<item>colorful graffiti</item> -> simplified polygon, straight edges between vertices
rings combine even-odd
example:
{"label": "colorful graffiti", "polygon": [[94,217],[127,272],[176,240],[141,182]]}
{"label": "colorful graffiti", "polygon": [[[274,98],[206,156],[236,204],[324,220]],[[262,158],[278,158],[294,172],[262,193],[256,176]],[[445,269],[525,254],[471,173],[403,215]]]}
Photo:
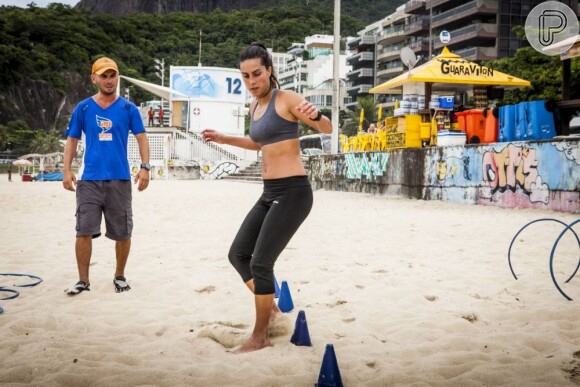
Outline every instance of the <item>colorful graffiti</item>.
{"label": "colorful graffiti", "polygon": [[529,196],[530,201],[548,203],[549,199],[549,187],[542,182],[542,178],[538,173],[538,162],[535,149],[529,147],[510,144],[500,151],[494,151],[484,152],[482,160],[483,176],[483,183],[489,185],[491,196],[498,191],[502,193],[508,190],[515,193],[518,187],[522,189],[525,194]]}
{"label": "colorful graffiti", "polygon": [[580,165],[580,147],[578,141],[563,141],[555,144],[556,149],[564,154],[566,158],[572,161],[576,162],[576,164]]}
{"label": "colorful graffiti", "polygon": [[368,180],[372,181],[376,179],[376,177],[383,176],[386,172],[389,153],[345,153],[346,171],[346,175],[347,179],[360,179],[364,176]]}
{"label": "colorful graffiti", "polygon": [[212,180],[216,179],[236,173],[240,167],[238,165],[232,162],[227,161],[221,163],[211,170],[212,166],[208,164],[204,165],[200,167],[200,177],[203,179],[207,179]]}

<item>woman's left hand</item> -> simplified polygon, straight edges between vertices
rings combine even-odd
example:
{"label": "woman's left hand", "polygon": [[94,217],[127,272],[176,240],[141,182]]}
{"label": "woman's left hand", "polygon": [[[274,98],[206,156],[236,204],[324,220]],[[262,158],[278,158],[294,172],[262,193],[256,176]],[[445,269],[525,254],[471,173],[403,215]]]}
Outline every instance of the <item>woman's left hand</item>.
{"label": "woman's left hand", "polygon": [[318,115],[318,110],[315,105],[314,105],[310,102],[303,100],[296,108],[296,110],[307,116],[311,120],[315,119]]}

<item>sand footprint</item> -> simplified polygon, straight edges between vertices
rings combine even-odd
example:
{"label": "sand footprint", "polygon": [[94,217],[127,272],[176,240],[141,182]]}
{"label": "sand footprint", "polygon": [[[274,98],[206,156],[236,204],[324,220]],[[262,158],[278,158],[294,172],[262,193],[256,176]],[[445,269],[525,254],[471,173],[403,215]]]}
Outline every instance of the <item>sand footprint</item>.
{"label": "sand footprint", "polygon": [[287,335],[291,333],[293,329],[292,322],[289,316],[283,315],[281,313],[269,324],[269,337],[271,338],[283,336]]}
{"label": "sand footprint", "polygon": [[244,338],[246,335],[245,328],[247,328],[247,324],[238,324],[227,322],[215,321],[217,322],[201,322],[201,327],[197,333],[197,337],[202,338],[207,338],[212,340],[226,348],[230,349],[235,347],[244,343]]}
{"label": "sand footprint", "polygon": [[561,367],[563,371],[569,374],[568,378],[575,384],[580,384],[580,351],[573,352],[573,360],[566,364]]}
{"label": "sand footprint", "polygon": [[208,286],[194,291],[198,292],[196,293],[207,293],[209,294],[215,291],[217,289],[213,286]]}

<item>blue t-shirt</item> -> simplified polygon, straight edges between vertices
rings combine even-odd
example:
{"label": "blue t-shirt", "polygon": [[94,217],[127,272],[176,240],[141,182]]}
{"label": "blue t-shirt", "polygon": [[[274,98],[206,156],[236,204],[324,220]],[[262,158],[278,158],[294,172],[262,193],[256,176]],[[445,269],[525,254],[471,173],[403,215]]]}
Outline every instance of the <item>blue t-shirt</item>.
{"label": "blue t-shirt", "polygon": [[127,150],[129,130],[135,135],[146,131],[137,107],[131,102],[121,97],[117,98],[115,102],[105,109],[101,108],[91,97],[78,104],[74,110],[67,130],[66,135],[82,140],[85,148],[81,165],[77,178],[81,180],[131,180]]}

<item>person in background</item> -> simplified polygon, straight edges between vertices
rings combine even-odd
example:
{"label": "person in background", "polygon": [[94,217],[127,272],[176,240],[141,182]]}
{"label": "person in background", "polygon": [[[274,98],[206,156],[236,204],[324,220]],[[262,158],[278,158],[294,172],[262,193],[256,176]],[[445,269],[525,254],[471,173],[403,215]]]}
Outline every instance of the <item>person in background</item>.
{"label": "person in background", "polygon": [[147,114],[148,114],[148,125],[149,127],[153,127],[154,125],[154,114],[153,107],[149,107]]}
{"label": "person in background", "polygon": [[332,133],[332,123],[315,106],[293,91],[280,90],[271,57],[264,45],[253,43],[239,55],[239,67],[246,87],[255,99],[250,108],[251,116],[249,137],[228,136],[212,129],[205,129],[202,133],[204,140],[262,152],[262,175],[264,186],[263,193],[244,220],[230,248],[228,258],[254,296],[256,319],[252,334],[248,341],[236,350],[237,353],[254,351],[270,346],[269,325],[280,311],[274,303],[275,282],[274,275],[274,265],[278,257],[310,212],[313,202],[313,193],[301,159],[298,120],[323,133]]}
{"label": "person in background", "polygon": [[377,130],[375,125],[373,124],[375,123],[371,123],[368,128],[367,133],[372,134],[372,133],[376,133],[376,129]]}
{"label": "person in background", "polygon": [[8,168],[7,173],[8,171],[8,181],[11,182],[12,182],[12,170],[13,164],[14,163],[10,162]]}
{"label": "person in background", "polygon": [[164,111],[162,106],[160,106],[158,114],[159,124],[160,127],[163,127],[164,125]]}
{"label": "person in background", "polygon": [[[133,103],[115,94],[119,80],[117,64],[111,59],[104,57],[95,61],[92,67],[91,80],[98,90],[97,94],[79,103],[74,110],[66,133],[67,139],[65,149],[63,173],[63,185],[65,189],[76,192],[76,240],[75,249],[79,281],[66,291],[71,296],[90,290],[89,269],[92,252],[92,239],[101,236],[101,221],[104,213],[106,228],[106,236],[115,241],[116,265],[113,283],[117,293],[130,290],[124,272],[130,250],[133,224],[132,213],[132,191],[127,149],[129,132],[133,133],[137,142],[142,163],[135,177],[139,192],[145,190],[149,183],[149,144],[139,110]],[[72,172],[71,167],[78,143],[82,136],[85,150],[77,178]]]}

